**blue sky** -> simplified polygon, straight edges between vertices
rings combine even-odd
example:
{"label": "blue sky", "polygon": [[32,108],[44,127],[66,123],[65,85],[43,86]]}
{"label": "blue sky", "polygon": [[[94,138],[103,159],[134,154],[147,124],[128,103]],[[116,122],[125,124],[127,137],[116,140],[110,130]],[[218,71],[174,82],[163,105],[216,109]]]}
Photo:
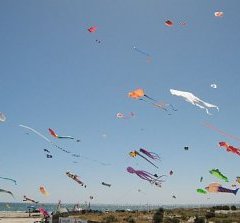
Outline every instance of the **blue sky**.
{"label": "blue sky", "polygon": [[[154,0],[148,1],[128,0],[48,1],[4,1],[0,2],[0,25],[1,29],[0,42],[0,90],[1,110],[8,119],[0,125],[1,142],[0,159],[0,176],[17,179],[17,186],[1,179],[0,188],[12,191],[17,199],[13,200],[8,194],[1,194],[1,201],[11,202],[21,201],[24,194],[42,202],[56,202],[60,200],[73,203],[89,201],[89,196],[93,196],[94,203],[163,204],[175,204],[239,202],[239,195],[225,194],[210,194],[203,196],[196,193],[196,188],[202,188],[215,181],[230,189],[239,173],[239,157],[218,147],[218,141],[226,141],[239,148],[239,141],[233,140],[205,127],[203,123],[208,122],[230,134],[240,136],[238,115],[240,111],[239,65],[240,49],[239,45],[240,33],[239,29],[240,17],[238,0],[226,1]],[[179,110],[171,115],[146,103],[128,98],[128,92],[138,88],[143,88],[146,94],[157,100],[173,104]],[[182,99],[171,95],[170,88],[191,92],[205,101],[219,106],[220,112],[212,110],[213,116],[207,115],[205,111],[186,102]],[[166,174],[171,170],[175,173],[166,179],[161,188],[156,187],[125,171],[128,166],[153,173]],[[158,170],[140,158],[132,158],[127,154],[132,150],[138,150],[141,146],[162,156]],[[60,146],[84,157],[76,158],[53,147],[47,142],[32,132],[20,127],[20,123],[32,127]],[[209,170],[219,168],[230,180],[229,184],[224,183],[210,175]],[[48,128],[52,128],[60,135],[70,135],[81,140],[78,144],[75,140],[54,139],[49,135]],[[88,188],[81,187],[66,176],[65,171],[77,173]],[[134,112],[135,118],[125,120],[115,118],[118,112],[127,113]],[[45,185],[49,193],[49,197],[44,197],[39,191],[39,185]],[[51,150],[54,159],[46,159],[43,149]],[[134,46],[151,55],[151,61],[144,55],[134,50]],[[218,18],[214,16],[214,11],[224,11],[224,17]],[[174,21],[174,26],[168,27],[163,24],[168,19]],[[97,31],[91,34],[86,30],[91,26],[97,26]],[[101,185],[102,181],[112,184],[110,188]],[[219,87],[214,89],[209,86],[214,82]],[[189,151],[185,151],[183,146],[189,146]],[[200,176],[204,178],[203,182],[199,182]],[[185,27],[179,24],[186,21]],[[109,164],[102,166],[101,162]],[[178,197],[173,200],[172,195]]]}

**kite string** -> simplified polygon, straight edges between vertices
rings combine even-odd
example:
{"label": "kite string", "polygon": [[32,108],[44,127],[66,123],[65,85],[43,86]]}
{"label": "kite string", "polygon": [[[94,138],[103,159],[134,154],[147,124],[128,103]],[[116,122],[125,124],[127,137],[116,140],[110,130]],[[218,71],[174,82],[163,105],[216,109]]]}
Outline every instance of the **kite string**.
{"label": "kite string", "polygon": [[219,133],[224,136],[229,137],[227,138],[231,138],[240,142],[240,138],[233,135],[227,133],[208,123],[206,122],[204,123],[203,123],[206,127],[215,131]]}

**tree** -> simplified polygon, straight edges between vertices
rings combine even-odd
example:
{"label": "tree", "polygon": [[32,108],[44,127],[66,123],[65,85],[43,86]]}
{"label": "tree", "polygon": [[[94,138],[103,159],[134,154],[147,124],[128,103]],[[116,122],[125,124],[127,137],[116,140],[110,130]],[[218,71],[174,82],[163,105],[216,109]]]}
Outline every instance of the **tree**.
{"label": "tree", "polygon": [[159,208],[156,212],[153,217],[153,223],[159,223],[163,222],[164,213],[164,209],[163,208]]}

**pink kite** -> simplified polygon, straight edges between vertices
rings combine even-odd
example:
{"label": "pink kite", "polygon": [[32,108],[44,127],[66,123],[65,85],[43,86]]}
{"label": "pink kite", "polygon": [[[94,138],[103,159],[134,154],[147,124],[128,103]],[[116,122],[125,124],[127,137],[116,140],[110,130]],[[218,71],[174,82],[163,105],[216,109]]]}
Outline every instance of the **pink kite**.
{"label": "pink kite", "polygon": [[96,32],[96,28],[97,30],[96,26],[91,26],[93,27],[88,28],[88,30],[91,34],[92,33]]}

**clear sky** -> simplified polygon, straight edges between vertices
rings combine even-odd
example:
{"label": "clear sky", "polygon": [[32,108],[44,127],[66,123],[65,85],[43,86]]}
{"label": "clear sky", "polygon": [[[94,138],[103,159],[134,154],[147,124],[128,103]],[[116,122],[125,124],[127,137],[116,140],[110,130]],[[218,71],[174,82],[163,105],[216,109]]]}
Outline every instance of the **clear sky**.
{"label": "clear sky", "polygon": [[[89,196],[94,196],[92,203],[165,204],[218,203],[232,202],[238,204],[240,195],[219,193],[203,195],[196,193],[196,188],[203,188],[215,181],[230,189],[239,173],[240,165],[240,157],[218,147],[218,141],[225,141],[239,148],[240,142],[205,127],[202,123],[207,122],[230,134],[240,137],[239,121],[240,107],[240,63],[240,29],[239,0],[224,1],[210,0],[193,1],[189,0],[71,0],[34,1],[28,0],[1,0],[0,5],[0,89],[1,111],[7,118],[5,122],[0,123],[0,176],[14,178],[18,185],[0,178],[0,188],[12,191],[15,196],[15,200],[8,194],[0,193],[0,201],[12,202],[21,201],[25,195],[41,202],[69,202],[73,203],[89,201]],[[127,93],[138,88],[143,88],[146,94],[155,99],[174,105],[178,110],[170,115],[160,109],[141,101],[129,98]],[[211,109],[212,115],[207,115],[205,111],[169,93],[170,88],[191,92],[205,101],[218,106],[220,110]],[[128,166],[153,173],[168,175],[161,188],[155,186],[125,171]],[[127,154],[132,150],[138,150],[141,146],[162,156],[157,169],[140,157],[132,158]],[[58,145],[71,151],[70,155],[57,149],[36,134],[18,126],[21,124],[30,126]],[[217,168],[229,178],[230,183],[225,183],[209,174],[209,170]],[[66,176],[65,171],[75,172],[88,187],[83,188]],[[70,135],[82,141],[62,139],[56,139],[49,135],[48,128],[52,128],[60,135]],[[117,112],[128,114],[132,112],[136,115],[130,119],[116,119]],[[49,193],[47,198],[38,191],[41,185],[45,186]],[[52,153],[53,159],[47,159],[43,149],[47,149]],[[224,11],[224,16],[220,18],[214,16],[214,11]],[[174,24],[171,28],[164,25],[165,20],[172,20]],[[150,61],[146,55],[135,50],[134,46],[152,56]],[[87,29],[92,26],[97,26],[97,31],[91,34]],[[112,184],[111,188],[101,185],[102,181]],[[73,157],[73,153],[80,154],[81,158]],[[214,83],[218,86],[214,89],[209,86]],[[173,170],[174,174],[169,176],[169,170]],[[185,146],[189,147],[188,151],[183,150]],[[204,182],[199,182],[202,175]]]}

